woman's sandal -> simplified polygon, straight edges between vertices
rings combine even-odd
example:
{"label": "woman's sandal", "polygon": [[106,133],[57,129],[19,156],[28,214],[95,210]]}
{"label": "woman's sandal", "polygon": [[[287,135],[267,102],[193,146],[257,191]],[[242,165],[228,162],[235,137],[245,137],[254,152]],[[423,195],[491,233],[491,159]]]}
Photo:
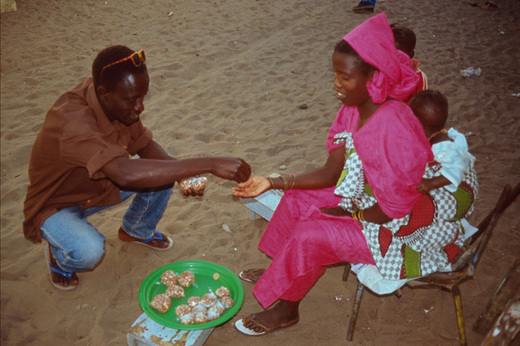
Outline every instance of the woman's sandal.
{"label": "woman's sandal", "polygon": [[[235,328],[242,333],[246,335],[253,336],[260,336],[274,331],[281,328],[285,328],[291,326],[295,324],[299,321],[299,317],[293,320],[286,322],[282,323],[275,327],[270,328],[260,323],[254,319],[254,314],[252,314],[247,317],[236,321],[235,324]],[[247,324],[251,322],[253,323],[258,327],[262,328],[264,330],[258,332],[249,328],[245,326]]]}
{"label": "woman's sandal", "polygon": [[242,271],[238,274],[239,278],[246,282],[255,283],[259,280],[262,274],[264,273],[265,269],[259,268],[253,268],[255,269],[250,269]]}

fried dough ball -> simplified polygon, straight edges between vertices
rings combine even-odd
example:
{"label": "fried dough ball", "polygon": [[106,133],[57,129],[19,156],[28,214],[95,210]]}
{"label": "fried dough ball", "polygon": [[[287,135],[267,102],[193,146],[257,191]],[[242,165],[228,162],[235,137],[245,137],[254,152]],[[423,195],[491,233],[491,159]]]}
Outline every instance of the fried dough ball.
{"label": "fried dough ball", "polygon": [[228,296],[225,296],[221,298],[221,302],[225,308],[231,308],[234,304],[234,302],[232,298]]}
{"label": "fried dough ball", "polygon": [[181,324],[188,325],[190,325],[194,323],[195,318],[194,314],[190,312],[190,313],[184,315],[180,317]]}
{"label": "fried dough ball", "polygon": [[209,308],[208,307],[208,311],[210,309],[217,312],[218,314],[222,314],[224,312],[225,308],[225,306],[219,301],[217,301],[216,303]]}
{"label": "fried dough ball", "polygon": [[191,177],[183,179],[179,182],[179,184],[185,196],[196,195],[203,195],[207,182],[207,178],[205,177]]}
{"label": "fried dough ball", "polygon": [[195,193],[200,194],[202,194],[203,193],[207,183],[207,178],[205,177],[197,177],[192,180],[192,187]]}
{"label": "fried dough ball", "polygon": [[179,275],[178,280],[179,285],[186,288],[192,285],[195,280],[194,274],[190,271],[185,271]]}
{"label": "fried dough ball", "polygon": [[195,305],[197,306],[192,307],[192,312],[196,314],[199,313],[207,314],[207,309],[204,305],[200,304]]}
{"label": "fried dough ball", "polygon": [[217,302],[217,296],[213,293],[205,293],[201,299],[201,304],[207,307],[209,307],[213,305]]}
{"label": "fried dough ball", "polygon": [[168,312],[171,306],[171,300],[167,295],[163,294],[159,294],[155,296],[151,302],[151,306],[156,310],[162,313]]}
{"label": "fried dough ball", "polygon": [[165,294],[171,298],[181,298],[185,296],[184,290],[181,286],[177,285],[172,285],[174,286],[169,286],[166,291]]}
{"label": "fried dough ball", "polygon": [[215,309],[210,308],[207,312],[207,319],[208,321],[212,321],[218,319],[220,317],[220,313]]}
{"label": "fried dough ball", "polygon": [[223,286],[222,286],[216,290],[215,293],[218,297],[230,296],[230,291],[227,287]]}
{"label": "fried dough ball", "polygon": [[171,286],[176,285],[177,277],[177,275],[171,270],[166,270],[161,276],[161,282],[168,286]]}
{"label": "fried dough ball", "polygon": [[197,296],[192,296],[187,299],[187,304],[192,308],[199,304],[201,302],[201,298]]}
{"label": "fried dough ball", "polygon": [[196,314],[195,315],[194,322],[197,324],[202,324],[207,322],[208,320],[206,314],[202,313],[198,313]]}
{"label": "fried dough ball", "polygon": [[184,304],[177,306],[177,308],[175,310],[176,315],[179,317],[181,317],[185,315],[190,313],[191,312],[191,308],[187,305],[185,304]]}

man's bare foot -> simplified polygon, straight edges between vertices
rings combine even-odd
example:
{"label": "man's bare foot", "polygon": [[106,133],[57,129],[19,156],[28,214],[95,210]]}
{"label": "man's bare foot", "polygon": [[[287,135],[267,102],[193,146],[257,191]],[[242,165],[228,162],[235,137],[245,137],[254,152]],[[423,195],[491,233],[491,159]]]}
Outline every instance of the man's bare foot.
{"label": "man's bare foot", "polygon": [[[50,245],[49,244],[48,254],[48,258],[50,269],[51,280],[54,286],[60,289],[70,289],[75,288],[79,284],[79,280],[75,272],[69,273],[62,271],[58,265],[50,249]],[[70,275],[70,277],[66,276]]]}
{"label": "man's bare foot", "polygon": [[279,328],[282,328],[290,326],[298,322],[299,318],[298,308],[300,301],[295,302],[291,301],[281,300],[272,308],[258,313],[251,314],[248,318],[244,319],[244,326],[249,329],[257,333],[265,333],[273,331]]}
{"label": "man's bare foot", "polygon": [[145,240],[133,237],[127,234],[125,230],[121,226],[118,232],[119,239],[126,242],[132,242],[149,247],[156,250],[169,250],[173,245],[170,238],[168,236],[164,235],[157,231],[155,231],[154,235],[148,239]]}

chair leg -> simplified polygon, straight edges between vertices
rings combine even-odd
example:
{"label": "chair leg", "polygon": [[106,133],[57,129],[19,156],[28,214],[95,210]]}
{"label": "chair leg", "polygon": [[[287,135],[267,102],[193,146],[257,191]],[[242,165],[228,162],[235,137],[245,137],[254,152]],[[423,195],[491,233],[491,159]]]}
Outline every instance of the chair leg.
{"label": "chair leg", "polygon": [[347,337],[347,341],[352,341],[359,310],[360,302],[362,297],[364,286],[361,282],[358,282],[358,285],[355,299],[352,311]]}
{"label": "chair leg", "polygon": [[462,303],[460,291],[458,285],[454,285],[451,290],[455,305],[458,326],[460,337],[460,343],[461,345],[466,346],[467,344],[467,339],[465,329],[465,325],[462,307]]}

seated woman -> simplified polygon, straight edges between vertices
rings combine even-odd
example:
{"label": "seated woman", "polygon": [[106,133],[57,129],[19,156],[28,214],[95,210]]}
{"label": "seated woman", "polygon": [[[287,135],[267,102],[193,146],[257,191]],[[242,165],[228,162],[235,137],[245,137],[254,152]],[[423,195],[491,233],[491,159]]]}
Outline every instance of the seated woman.
{"label": "seated woman", "polygon": [[[286,191],[262,237],[258,248],[273,259],[265,271],[252,270],[241,273],[243,278],[256,282],[253,293],[265,310],[237,321],[234,326],[246,335],[260,335],[295,324],[299,319],[299,303],[324,272],[327,265],[343,262],[376,264],[396,279],[407,274],[403,252],[395,251],[393,233],[382,225],[397,219],[406,219],[422,195],[415,189],[421,180],[427,164],[433,157],[429,143],[418,120],[407,105],[400,101],[414,91],[418,76],[412,70],[409,57],[395,49],[392,32],[385,16],[381,14],[366,21],[344,37],[336,46],[332,58],[337,96],[343,104],[330,130],[327,143],[329,155],[324,166],[308,173],[272,178],[252,177],[232,190],[235,195],[241,197],[254,197],[270,189],[282,189]],[[447,264],[447,257],[435,256],[436,263],[428,261],[426,266],[418,264],[422,276]],[[451,234],[441,240],[448,245],[454,240]],[[347,193],[349,202],[338,206]],[[338,180],[342,190],[335,192]],[[421,262],[422,254],[413,257]]]}

